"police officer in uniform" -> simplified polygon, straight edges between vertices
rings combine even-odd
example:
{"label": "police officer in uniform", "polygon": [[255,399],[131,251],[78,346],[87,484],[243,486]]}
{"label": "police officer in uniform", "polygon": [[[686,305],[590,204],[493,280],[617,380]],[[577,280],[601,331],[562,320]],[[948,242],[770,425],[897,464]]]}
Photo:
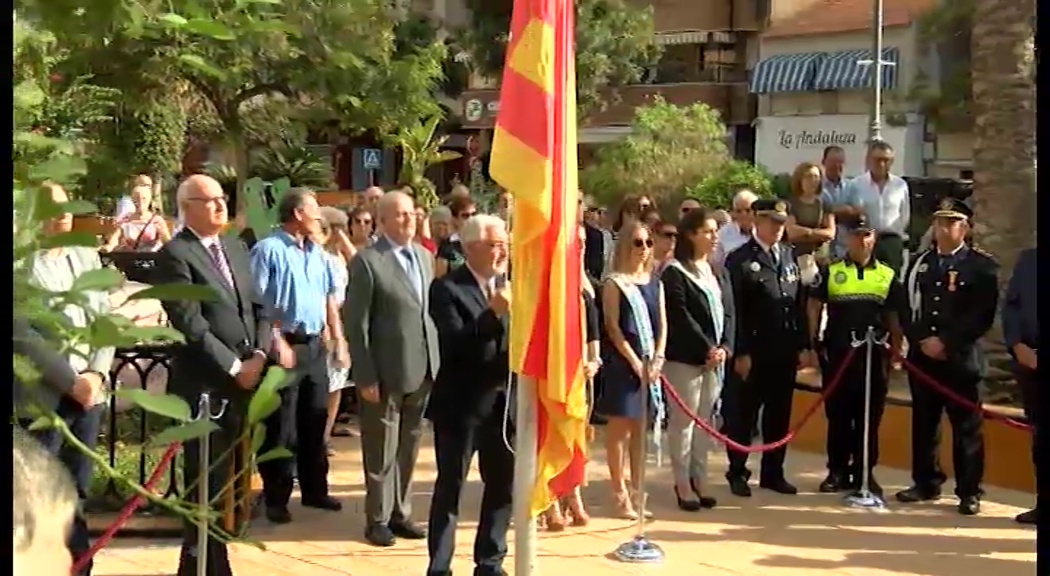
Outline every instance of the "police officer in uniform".
{"label": "police officer in uniform", "polygon": [[[903,285],[897,281],[894,269],[873,256],[876,240],[875,232],[863,214],[843,222],[847,252],[844,258],[834,261],[822,270],[818,284],[808,295],[808,320],[810,342],[821,352],[824,379],[838,373],[851,350],[854,339],[863,339],[869,327],[874,328],[874,337],[879,339],[888,334],[891,347],[899,351],[903,339],[898,313],[907,306]],[[865,385],[867,376],[866,348],[860,347],[844,370],[841,382],[824,404],[828,425],[826,442],[828,475],[819,486],[819,492],[828,493],[862,488]],[[888,357],[883,347],[875,345],[872,350],[869,456],[869,474],[878,461],[878,431],[887,395]],[[822,343],[818,341],[821,314],[827,305],[827,323]],[[881,486],[870,476],[870,491],[882,495]]]}
{"label": "police officer in uniform", "polygon": [[[755,219],[753,238],[727,256],[725,266],[729,272],[738,309],[735,354],[733,369],[740,377],[733,392],[734,402],[726,417],[727,435],[739,443],[750,446],[758,415],[762,411],[761,429],[764,443],[780,440],[788,433],[793,393],[799,364],[810,365],[812,353],[808,350],[804,307],[801,301],[799,270],[794,260],[791,246],[782,240],[788,215],[786,201],[762,199],[752,203]],[[785,479],[783,466],[786,446],[762,454],[759,486],[783,494],[797,494],[797,488]],[[747,453],[728,450],[729,469],[726,475],[732,494],[743,497],[752,495],[748,483],[750,472],[746,467]]]}
{"label": "police officer in uniform", "polygon": [[[979,403],[978,386],[986,366],[978,341],[991,327],[996,316],[998,299],[997,264],[989,254],[965,243],[972,211],[962,200],[946,198],[933,214],[935,247],[918,254],[905,277],[909,309],[902,319],[909,344],[909,361],[931,377],[973,403]],[[912,486],[895,495],[900,502],[914,502],[938,499],[946,477],[938,463],[941,413],[947,412],[952,430],[952,448],[959,513],[970,516],[979,512],[984,462],[981,414],[946,397],[913,375],[909,375],[912,404]]]}

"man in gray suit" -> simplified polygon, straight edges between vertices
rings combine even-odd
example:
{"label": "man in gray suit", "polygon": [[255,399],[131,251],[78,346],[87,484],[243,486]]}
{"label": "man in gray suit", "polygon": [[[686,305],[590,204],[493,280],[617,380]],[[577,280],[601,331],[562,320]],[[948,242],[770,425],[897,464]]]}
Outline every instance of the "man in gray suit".
{"label": "man in gray suit", "polygon": [[425,531],[411,520],[411,481],[420,443],[422,419],[432,380],[439,368],[438,336],[429,314],[428,292],[433,276],[432,256],[414,241],[416,221],[413,199],[401,192],[388,192],[378,201],[377,213],[383,234],[374,245],[360,251],[350,264],[350,279],[344,311],[344,324],[352,361],[352,374],[361,402],[361,432],[366,480],[366,540],[377,546],[392,546],[397,538],[425,539]]}

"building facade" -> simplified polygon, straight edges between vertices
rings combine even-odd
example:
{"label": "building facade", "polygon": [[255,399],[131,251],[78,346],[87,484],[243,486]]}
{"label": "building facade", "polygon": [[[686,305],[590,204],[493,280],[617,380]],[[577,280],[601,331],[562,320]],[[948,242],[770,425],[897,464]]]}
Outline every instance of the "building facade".
{"label": "building facade", "polygon": [[[834,144],[847,150],[846,174],[855,175],[865,171],[863,162],[871,122],[872,94],[872,4],[865,0],[795,0],[796,11],[786,14],[773,14],[767,29],[762,32],[753,52],[749,89],[757,98],[755,161],[775,173],[790,173],[801,161],[819,162],[823,148]],[[895,173],[911,176],[924,176],[929,153],[926,122],[918,107],[908,96],[919,71],[931,67],[930,55],[920,45],[916,23],[919,16],[933,4],[930,0],[885,0],[884,11],[881,136],[896,149]]]}
{"label": "building facade", "polygon": [[[738,156],[750,159],[753,153],[756,99],[747,89],[747,59],[750,45],[755,42],[769,15],[774,0],[717,0],[710,2],[691,0],[628,0],[636,5],[652,5],[657,42],[665,51],[659,66],[649,74],[648,83],[618,88],[616,102],[605,110],[590,117],[580,127],[581,160],[585,161],[592,148],[628,135],[635,108],[646,104],[658,96],[671,104],[687,105],[702,101],[719,111],[727,125],[731,145]],[[476,131],[485,145],[499,109],[499,91],[496,81],[477,78],[458,101],[464,129]],[[448,5],[462,0],[443,0]]]}

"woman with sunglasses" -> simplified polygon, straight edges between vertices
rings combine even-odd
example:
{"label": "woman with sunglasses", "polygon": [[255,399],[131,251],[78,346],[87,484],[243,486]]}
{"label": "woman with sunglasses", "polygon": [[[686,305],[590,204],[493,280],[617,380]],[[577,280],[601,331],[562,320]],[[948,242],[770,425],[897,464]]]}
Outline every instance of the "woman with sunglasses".
{"label": "woman with sunglasses", "polygon": [[673,222],[666,222],[661,219],[652,224],[650,227],[654,237],[654,246],[653,250],[654,266],[654,274],[659,277],[666,266],[673,258],[678,236],[677,225]]}
{"label": "woman with sunglasses", "polygon": [[642,412],[642,395],[658,389],[658,380],[662,369],[666,339],[666,318],[663,292],[659,281],[652,272],[653,240],[648,228],[638,221],[623,227],[616,242],[609,278],[602,288],[602,306],[606,333],[611,346],[603,351],[604,363],[602,372],[603,390],[594,409],[607,418],[605,445],[615,503],[620,518],[637,519],[639,511],[634,509],[625,479],[624,469],[625,449],[630,463],[632,489],[637,490],[640,473],[645,462],[646,425],[650,415]]}
{"label": "woman with sunglasses", "polygon": [[357,206],[348,211],[348,216],[349,230],[348,239],[353,249],[351,253],[347,258],[348,260],[356,255],[357,251],[372,244],[375,227],[373,215],[370,209],[364,206]]}
{"label": "woman with sunglasses", "polygon": [[469,196],[456,195],[452,197],[448,206],[452,216],[452,233],[439,244],[435,264],[435,279],[439,278],[448,272],[464,264],[465,258],[462,245],[458,235],[459,230],[463,223],[477,213],[476,204]]}
{"label": "woman with sunglasses", "polygon": [[[662,371],[669,383],[692,411],[708,422],[716,412],[724,381],[726,360],[730,355],[735,334],[732,289],[728,273],[724,268],[712,266],[710,260],[717,243],[717,225],[710,210],[700,208],[685,213],[678,224],[679,237],[673,258],[669,261],[661,277],[666,296],[668,327],[667,361]],[[717,506],[716,499],[703,495],[707,479],[707,463],[712,441],[707,434],[696,428],[690,416],[676,406],[670,409],[668,432],[670,458],[674,475],[676,499],[679,509],[692,512]]]}

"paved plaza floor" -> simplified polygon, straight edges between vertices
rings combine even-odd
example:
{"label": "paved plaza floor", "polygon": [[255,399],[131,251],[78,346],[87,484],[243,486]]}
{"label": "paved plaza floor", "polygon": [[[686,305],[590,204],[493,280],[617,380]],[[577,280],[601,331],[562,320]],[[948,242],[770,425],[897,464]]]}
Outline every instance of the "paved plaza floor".
{"label": "paved plaza floor", "polygon": [[[823,474],[823,458],[815,454],[788,452],[789,475],[802,491],[798,496],[784,496],[757,489],[750,500],[730,496],[723,477],[725,457],[712,453],[712,496],[719,498],[719,508],[696,513],[681,512],[676,508],[668,468],[650,474],[651,509],[656,517],[648,526],[649,537],[664,548],[668,558],[663,565],[620,564],[610,553],[635,533],[630,522],[609,517],[614,509],[609,496],[608,476],[599,448],[589,468],[590,480],[583,493],[593,520],[589,526],[554,534],[540,532],[534,573],[540,576],[646,574],[704,576],[888,576],[892,575],[957,576],[1020,575],[1035,571],[1035,530],[1014,524],[1011,517],[1032,502],[1035,496],[989,487],[981,516],[965,518],[954,513],[955,498],[947,497],[936,503],[904,506],[891,501],[889,511],[881,513],[844,508],[838,496],[815,493]],[[363,481],[358,438],[339,438],[330,478],[333,494],[343,499],[346,508],[338,514],[293,506],[294,523],[277,527],[258,519],[251,536],[267,545],[265,552],[242,544],[232,547],[233,569],[238,576],[284,575],[307,576],[350,575],[357,576],[424,575],[427,561],[425,541],[402,541],[388,550],[371,547],[363,541]],[[174,574],[177,558],[176,542],[117,539],[97,556],[94,572],[95,576],[128,576]],[[480,497],[480,481],[475,470],[463,499],[458,552],[454,570],[460,576],[472,574],[471,549]],[[431,441],[426,440],[416,478],[415,518],[424,523],[435,472]],[[879,470],[879,478],[889,494],[906,484],[907,474],[894,470]],[[508,557],[507,570],[513,574],[513,559]]]}

